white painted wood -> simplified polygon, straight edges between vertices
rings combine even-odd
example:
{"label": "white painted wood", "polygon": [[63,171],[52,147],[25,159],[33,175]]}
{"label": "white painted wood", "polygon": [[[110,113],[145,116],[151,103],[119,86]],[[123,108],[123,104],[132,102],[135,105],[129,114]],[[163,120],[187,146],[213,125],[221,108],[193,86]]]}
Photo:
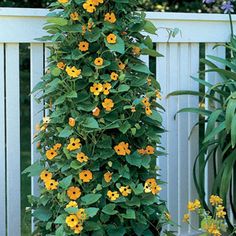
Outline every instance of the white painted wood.
{"label": "white painted wood", "polygon": [[19,82],[19,44],[6,44],[6,151],[7,181],[7,234],[10,236],[20,236],[21,211],[20,202],[21,199],[20,194],[20,177],[21,173],[20,168],[20,123]]}
{"label": "white painted wood", "polygon": [[6,159],[5,152],[5,86],[4,65],[4,45],[0,43],[0,184],[1,188],[0,195],[0,210],[1,208],[0,217],[0,229],[1,235],[5,235],[6,233],[6,188],[5,183],[6,181],[5,176],[6,172],[5,167],[5,157]]}
{"label": "white painted wood", "polygon": [[[168,32],[163,28],[179,28],[182,32],[174,38],[169,39],[173,42],[225,42],[229,40],[230,30],[228,23],[228,16],[221,14],[203,14],[181,13],[167,13],[147,12],[147,19],[151,20],[159,29],[158,31],[158,35],[153,35],[151,36],[154,42],[166,42],[168,39]],[[35,39],[46,34],[42,28],[46,21],[46,16],[49,10],[37,9],[30,9],[0,8],[0,16],[1,22],[0,27],[0,31],[5,33],[0,34],[0,42],[36,42]],[[236,17],[233,16],[234,26],[236,30]]]}

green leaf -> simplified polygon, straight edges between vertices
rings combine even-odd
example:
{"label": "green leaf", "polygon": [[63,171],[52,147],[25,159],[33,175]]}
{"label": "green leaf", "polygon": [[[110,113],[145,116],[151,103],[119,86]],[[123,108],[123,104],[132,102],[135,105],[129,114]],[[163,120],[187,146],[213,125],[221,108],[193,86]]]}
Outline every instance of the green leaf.
{"label": "green leaf", "polygon": [[225,122],[223,122],[219,124],[216,128],[212,130],[212,132],[205,137],[203,143],[205,143],[211,140],[212,139],[214,139],[216,135],[223,131],[226,127],[225,126]]}
{"label": "green leaf", "polygon": [[92,129],[99,129],[100,128],[98,123],[97,120],[92,117],[87,117],[84,122],[83,125],[85,127]]}
{"label": "green leaf", "polygon": [[157,121],[161,123],[162,123],[162,118],[160,114],[160,113],[155,110],[153,110],[152,113],[152,115],[148,116],[150,119]]}
{"label": "green leaf", "polygon": [[126,212],[126,214],[121,214],[122,217],[126,219],[136,219],[135,212],[133,209],[127,209]]}
{"label": "green leaf", "polygon": [[39,176],[41,172],[42,172],[44,168],[38,160],[37,162],[36,162],[30,166],[25,169],[22,173],[22,174],[26,174],[29,173],[28,175],[29,177],[34,176]]}
{"label": "green leaf", "polygon": [[119,127],[119,131],[123,133],[123,134],[127,133],[127,132],[131,127],[130,123],[127,121],[126,121]]}
{"label": "green leaf", "polygon": [[90,31],[86,31],[85,35],[85,39],[87,39],[90,43],[98,41],[98,40],[101,36],[101,30],[98,28],[94,28],[94,29]]}
{"label": "green leaf", "polygon": [[104,39],[106,45],[110,50],[121,53],[122,54],[126,53],[125,52],[125,45],[123,40],[117,35],[116,34],[117,40],[118,41],[114,44],[112,44],[108,43],[106,39]]}
{"label": "green leaf", "polygon": [[61,17],[49,17],[48,19],[47,17],[47,22],[50,23],[56,24],[62,26],[67,25],[68,22],[69,21]]}
{"label": "green leaf", "polygon": [[59,181],[59,186],[64,189],[67,189],[71,183],[72,179],[72,175],[71,175],[67,177],[66,177]]}
{"label": "green leaf", "polygon": [[138,186],[136,188],[134,184],[131,184],[130,186],[135,195],[139,195],[143,193],[144,187],[143,189],[143,184],[139,183],[141,184],[136,185]]}
{"label": "green leaf", "polygon": [[129,64],[129,66],[132,70],[143,73],[147,74],[151,74],[151,72],[147,66],[148,65],[142,64]]}
{"label": "green leaf", "polygon": [[86,211],[86,215],[90,216],[88,217],[93,217],[98,213],[99,209],[100,208],[96,208],[92,207],[91,208],[87,208]]}
{"label": "green leaf", "polygon": [[102,196],[102,194],[88,194],[82,197],[81,198],[82,204],[85,205],[90,205],[97,202]]}
{"label": "green leaf", "polygon": [[66,219],[66,215],[64,214],[62,214],[58,216],[54,222],[56,224],[64,224]]}
{"label": "green leaf", "polygon": [[69,214],[76,214],[78,212],[78,208],[76,207],[68,207],[70,208],[65,208],[65,211]]}
{"label": "green leaf", "polygon": [[125,92],[129,90],[130,88],[130,86],[125,84],[123,84],[118,87],[118,92]]}
{"label": "green leaf", "polygon": [[61,74],[61,70],[58,68],[56,67],[51,70],[51,74],[56,77],[60,75]]}
{"label": "green leaf", "polygon": [[54,235],[59,236],[64,236],[65,234],[63,225],[61,225],[58,229],[57,227],[56,234]]}
{"label": "green leaf", "polygon": [[66,97],[69,98],[77,98],[77,94],[76,91],[72,91],[70,92],[65,94]]}
{"label": "green leaf", "polygon": [[70,126],[66,126],[59,134],[59,137],[64,138],[68,138],[69,137],[73,134],[73,130]]}
{"label": "green leaf", "polygon": [[152,34],[156,34],[157,29],[155,25],[151,22],[150,21],[146,21],[144,26],[144,30],[148,33]]}
{"label": "green leaf", "polygon": [[52,214],[49,209],[42,207],[41,207],[37,209],[33,212],[33,216],[37,219],[41,221],[46,222],[51,218]]}
{"label": "green leaf", "polygon": [[232,148],[234,148],[236,143],[236,114],[235,114],[232,120],[231,129],[231,142]]}
{"label": "green leaf", "polygon": [[148,48],[144,48],[143,50],[142,48],[141,54],[144,55],[149,55],[153,57],[162,57],[163,55],[154,50]]}
{"label": "green leaf", "polygon": [[104,206],[102,210],[102,212],[108,215],[114,215],[118,213],[117,209],[116,211],[115,209],[116,205],[114,204],[108,204]]}
{"label": "green leaf", "polygon": [[101,229],[101,225],[98,223],[91,221],[85,221],[84,226],[84,228],[88,231],[96,231]]}

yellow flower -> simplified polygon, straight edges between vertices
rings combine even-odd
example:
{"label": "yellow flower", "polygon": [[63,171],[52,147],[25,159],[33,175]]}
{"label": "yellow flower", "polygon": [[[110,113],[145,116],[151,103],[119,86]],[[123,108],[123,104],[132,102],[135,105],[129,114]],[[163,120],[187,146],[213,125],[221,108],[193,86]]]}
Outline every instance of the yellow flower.
{"label": "yellow flower", "polygon": [[94,83],[93,86],[90,87],[90,92],[91,92],[96,96],[98,96],[103,90],[103,85],[100,83]]}
{"label": "yellow flower", "polygon": [[73,229],[75,234],[80,234],[82,232],[83,228],[82,224],[81,223],[77,223],[79,224],[75,224],[77,225],[71,229]]}
{"label": "yellow flower", "polygon": [[107,111],[111,111],[111,110],[114,106],[113,100],[111,99],[106,98],[105,100],[104,98],[104,101],[102,103],[103,108]]}
{"label": "yellow flower", "polygon": [[127,197],[130,193],[131,195],[131,188],[130,190],[129,186],[124,187],[126,186],[121,186],[119,189],[119,190],[123,196]]}
{"label": "yellow flower", "polygon": [[108,171],[108,173],[107,171],[104,175],[104,178],[105,182],[109,183],[112,179],[112,174],[114,173],[112,173]]}
{"label": "yellow flower", "polygon": [[118,199],[119,197],[119,193],[116,191],[113,192],[109,190],[107,193],[107,195],[111,201],[114,201]]}
{"label": "yellow flower", "polygon": [[50,117],[43,117],[43,122],[44,126],[45,124],[49,124],[51,120]]}
{"label": "yellow flower", "polygon": [[183,222],[188,223],[190,218],[190,215],[188,214],[184,214],[183,218]]}
{"label": "yellow flower", "polygon": [[72,138],[70,138],[70,142],[67,147],[67,150],[72,151],[79,149],[81,146],[80,139],[76,138],[78,139]]}
{"label": "yellow flower", "polygon": [[68,0],[58,0],[59,3],[64,4],[68,3],[70,1]]}
{"label": "yellow flower", "polygon": [[197,198],[194,202],[195,208],[197,209],[201,207],[201,204],[199,200]]}
{"label": "yellow flower", "polygon": [[98,117],[100,114],[100,110],[97,106],[92,112],[93,112],[93,116]]}
{"label": "yellow flower", "polygon": [[171,217],[170,213],[166,212],[164,212],[165,216],[168,221],[170,221],[172,217]]}
{"label": "yellow flower", "polygon": [[152,109],[151,111],[150,107],[146,107],[145,110],[147,116],[148,114],[148,116],[152,114]]}
{"label": "yellow flower", "polygon": [[103,0],[91,0],[95,6],[97,6],[105,1]]}
{"label": "yellow flower", "polygon": [[104,95],[108,95],[110,92],[109,91],[112,87],[110,83],[106,83],[104,84],[103,85],[103,93]]}
{"label": "yellow flower", "polygon": [[154,154],[155,150],[152,146],[148,145],[150,146],[147,146],[145,152],[147,152],[145,153],[149,155]]}
{"label": "yellow flower", "polygon": [[189,202],[187,207],[189,211],[194,211],[199,208],[201,207],[201,205],[200,201],[196,199],[194,202],[189,201]]}
{"label": "yellow flower", "polygon": [[159,90],[156,90],[156,97],[159,99],[163,98],[162,97]]}
{"label": "yellow flower", "polygon": [[107,42],[110,44],[115,44],[117,41],[117,36],[114,34],[109,34],[107,37]]}
{"label": "yellow flower", "polygon": [[224,206],[220,205],[216,207],[216,212],[217,210],[216,214],[218,218],[225,218],[226,214],[226,212],[224,210]]}
{"label": "yellow flower", "polygon": [[45,182],[51,180],[52,176],[52,173],[46,170],[43,170],[40,174],[40,179]]}
{"label": "yellow flower", "polygon": [[78,21],[79,19],[79,14],[76,12],[74,12],[70,14],[70,19],[74,21]]}
{"label": "yellow flower", "polygon": [[51,160],[55,158],[58,154],[54,149],[51,149],[46,151],[46,155],[47,159]]}
{"label": "yellow flower", "polygon": [[147,78],[147,83],[150,87],[152,83],[152,82],[151,78]]}
{"label": "yellow flower", "polygon": [[103,58],[99,57],[94,60],[94,64],[97,66],[102,66],[104,62]]}
{"label": "yellow flower", "polygon": [[53,147],[54,150],[56,151],[60,149],[62,145],[60,143],[56,143]]}
{"label": "yellow flower", "polygon": [[83,52],[88,51],[89,47],[89,43],[85,41],[83,41],[79,43],[79,50]]}
{"label": "yellow flower", "polygon": [[152,193],[154,195],[158,194],[161,190],[161,188],[158,184],[157,186],[156,179],[152,178],[149,179],[148,178],[145,182],[144,189],[145,193]]}
{"label": "yellow flower", "polygon": [[83,152],[81,152],[77,154],[77,159],[80,163],[87,162],[89,158],[88,159],[88,155],[87,157]]}
{"label": "yellow flower", "polygon": [[68,215],[70,216],[66,217],[66,223],[68,226],[72,228],[76,226],[79,222],[79,221],[76,215]]}
{"label": "yellow flower", "polygon": [[69,122],[68,122],[71,127],[74,127],[76,122],[74,118],[70,117],[69,120]]}
{"label": "yellow flower", "polygon": [[69,199],[73,200],[77,200],[81,195],[81,191],[79,187],[71,186],[73,187],[69,187],[69,189],[67,191],[67,195],[69,198]]}
{"label": "yellow flower", "polygon": [[141,53],[141,48],[140,48],[136,46],[134,46],[132,50],[133,54],[139,56]]}
{"label": "yellow flower", "polygon": [[45,186],[47,190],[56,190],[59,183],[56,181],[52,179],[45,181]]}
{"label": "yellow flower", "polygon": [[87,12],[92,13],[96,11],[96,9],[95,5],[92,0],[87,0],[83,5],[83,7]]}
{"label": "yellow flower", "polygon": [[107,21],[111,23],[115,23],[116,21],[116,17],[114,13],[106,13],[104,19],[106,21]]}
{"label": "yellow flower", "polygon": [[210,202],[212,206],[216,206],[223,203],[223,199],[216,195],[211,195],[210,198]]}
{"label": "yellow flower", "polygon": [[120,61],[119,61],[118,65],[120,70],[124,70],[126,66],[125,64]]}
{"label": "yellow flower", "polygon": [[87,217],[85,210],[86,209],[80,208],[76,214],[77,218],[81,221],[85,221]]}
{"label": "yellow flower", "polygon": [[93,178],[93,175],[91,171],[89,170],[84,170],[80,172],[79,177],[82,181],[86,183],[90,182]]}
{"label": "yellow flower", "polygon": [[129,148],[129,144],[124,142],[120,142],[119,144],[114,147],[114,149],[118,155],[124,156],[128,154],[128,156],[131,152]]}
{"label": "yellow flower", "polygon": [[131,111],[132,113],[136,112],[136,107],[134,106],[131,107]]}
{"label": "yellow flower", "polygon": [[66,208],[71,208],[71,207],[75,208],[79,206],[78,205],[75,201],[70,201],[66,206]]}
{"label": "yellow flower", "polygon": [[67,74],[71,77],[74,78],[78,77],[81,73],[81,69],[77,69],[75,66],[71,67],[67,66],[66,69]]}
{"label": "yellow flower", "polygon": [[151,191],[153,195],[157,195],[162,189],[159,185],[156,184],[155,186],[152,186]]}
{"label": "yellow flower", "polygon": [[142,98],[142,102],[146,107],[150,106],[149,100],[146,96],[143,100]]}
{"label": "yellow flower", "polygon": [[111,80],[117,81],[116,80],[118,79],[119,75],[117,73],[113,72],[112,72],[110,76]]}
{"label": "yellow flower", "polygon": [[206,225],[205,228],[206,231],[214,236],[221,236],[221,234],[219,230],[217,225],[213,223],[209,224],[211,225]]}
{"label": "yellow flower", "polygon": [[64,62],[58,62],[57,65],[58,68],[62,70],[64,70],[66,65],[65,64]]}
{"label": "yellow flower", "polygon": [[140,155],[145,155],[146,154],[146,150],[142,148],[143,149],[139,149],[137,150]]}

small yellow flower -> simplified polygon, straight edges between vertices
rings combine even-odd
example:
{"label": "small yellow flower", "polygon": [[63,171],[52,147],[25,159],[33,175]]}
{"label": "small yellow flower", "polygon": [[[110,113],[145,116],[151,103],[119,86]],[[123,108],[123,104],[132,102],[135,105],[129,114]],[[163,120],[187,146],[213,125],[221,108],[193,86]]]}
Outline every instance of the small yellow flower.
{"label": "small yellow flower", "polygon": [[94,60],[94,64],[97,66],[102,66],[104,62],[103,58],[99,57]]}
{"label": "small yellow flower", "polygon": [[79,43],[79,50],[83,52],[88,51],[89,47],[89,43],[85,41],[83,41]]}
{"label": "small yellow flower", "polygon": [[106,98],[102,103],[103,108],[107,111],[111,111],[114,106],[113,100],[111,99]]}
{"label": "small yellow flower", "polygon": [[103,90],[103,85],[100,83],[94,83],[93,86],[90,87],[90,92],[91,92],[96,96],[98,96]]}
{"label": "small yellow flower", "polygon": [[76,215],[68,215],[70,216],[66,217],[66,223],[68,226],[72,228],[76,226],[79,222],[79,221]]}
{"label": "small yellow flower", "polygon": [[70,1],[68,0],[58,0],[59,3],[64,4],[68,3]]}
{"label": "small yellow flower", "polygon": [[93,116],[98,117],[100,114],[100,110],[97,106],[92,112],[93,112]]}
{"label": "small yellow flower", "polygon": [[66,208],[72,208],[70,207],[77,208],[78,206],[77,202],[73,201],[70,201],[66,206]]}
{"label": "small yellow flower", "polygon": [[116,17],[114,13],[106,13],[104,19],[106,21],[107,21],[111,23],[115,23],[116,21]]}
{"label": "small yellow flower", "polygon": [[75,119],[71,117],[69,118],[69,122],[68,122],[71,127],[74,127],[76,123]]}
{"label": "small yellow flower", "polygon": [[89,170],[84,170],[80,172],[79,177],[84,183],[88,183],[89,182],[93,179],[93,175],[91,171]]}
{"label": "small yellow flower", "polygon": [[62,145],[60,143],[56,143],[53,147],[54,150],[56,151],[60,149]]}
{"label": "small yellow flower", "polygon": [[142,99],[142,103],[147,107],[149,107],[150,106],[149,99],[146,97]]}
{"label": "small yellow flower", "polygon": [[66,65],[65,64],[64,62],[58,62],[57,65],[58,68],[62,70],[64,70]]}
{"label": "small yellow flower", "polygon": [[72,228],[73,229],[75,234],[80,234],[81,233],[83,229],[83,225],[81,223],[77,223],[79,224],[75,224],[77,225]]}
{"label": "small yellow flower", "polygon": [[188,214],[184,214],[183,218],[183,222],[188,223],[190,218],[190,215]]}
{"label": "small yellow flower", "polygon": [[112,72],[110,76],[111,80],[117,81],[116,80],[118,79],[119,75],[117,73],[113,72]]}
{"label": "small yellow flower", "polygon": [[43,117],[43,122],[44,126],[45,124],[49,124],[51,120],[50,117]]}
{"label": "small yellow flower", "polygon": [[199,200],[197,199],[193,202],[189,201],[188,206],[187,207],[189,211],[195,211],[195,210],[200,208],[201,206],[201,204]]}
{"label": "small yellow flower", "polygon": [[216,206],[223,203],[223,199],[216,195],[211,195],[210,198],[210,202],[212,206]]}
{"label": "small yellow flower", "polygon": [[76,12],[74,12],[70,14],[70,19],[74,21],[78,21],[79,19],[79,14]]}
{"label": "small yellow flower", "polygon": [[146,115],[149,115],[147,116],[152,115],[152,109],[151,111],[150,107],[146,107],[145,109]]}
{"label": "small yellow flower", "polygon": [[107,37],[107,42],[110,44],[115,44],[117,41],[117,36],[114,34],[109,34]]}
{"label": "small yellow flower", "polygon": [[217,210],[216,214],[218,218],[225,218],[226,214],[225,209],[224,211],[224,206],[220,205],[219,204],[216,208],[216,212]]}
{"label": "small yellow flower", "polygon": [[159,99],[163,98],[162,97],[159,90],[156,90],[156,97]]}
{"label": "small yellow flower", "polygon": [[52,173],[46,170],[43,170],[40,174],[40,179],[45,182],[51,180],[52,178]]}
{"label": "small yellow flower", "polygon": [[45,181],[45,186],[47,190],[56,190],[59,183],[56,181],[52,179]]}
{"label": "small yellow flower", "polygon": [[96,11],[96,9],[95,5],[92,0],[87,0],[83,5],[83,7],[87,12],[92,13]]}
{"label": "small yellow flower", "polygon": [[126,66],[125,64],[120,61],[119,61],[118,65],[120,70],[124,70]]}
{"label": "small yellow flower", "polygon": [[108,171],[108,173],[107,171],[104,175],[104,178],[105,182],[109,183],[112,179],[112,173]]}
{"label": "small yellow flower", "polygon": [[89,159],[88,156],[87,156],[82,152],[81,152],[77,154],[77,159],[80,163],[87,162],[88,162]]}
{"label": "small yellow flower", "polygon": [[149,155],[150,155],[154,154],[155,150],[155,148],[149,145],[146,147],[145,153]]}
{"label": "small yellow flower", "polygon": [[103,84],[103,94],[105,95],[107,95],[111,92],[109,91],[112,87],[110,83],[107,83]]}
{"label": "small yellow flower", "polygon": [[140,48],[136,46],[134,46],[132,50],[133,54],[137,56],[139,56],[141,53],[141,48]]}
{"label": "small yellow flower", "polygon": [[119,189],[119,190],[123,196],[127,197],[130,193],[131,195],[131,188],[130,190],[129,186],[124,187],[126,186],[121,186]]}
{"label": "small yellow flower", "polygon": [[136,107],[134,106],[131,107],[131,112],[134,113],[136,112]]}
{"label": "small yellow flower", "polygon": [[116,150],[117,155],[124,156],[128,154],[128,156],[131,152],[129,148],[129,144],[124,142],[120,142],[119,144],[114,147],[115,152]]}
{"label": "small yellow flower", "polygon": [[50,149],[46,151],[46,156],[48,160],[51,160],[55,158],[58,154],[54,149]]}
{"label": "small yellow flower", "polygon": [[103,0],[91,0],[95,6],[97,6],[105,1]]}
{"label": "small yellow flower", "polygon": [[69,198],[69,199],[73,200],[77,200],[81,195],[81,191],[79,187],[71,186],[73,187],[69,187],[69,189],[67,191],[67,195]]}
{"label": "small yellow flower", "polygon": [[195,208],[198,209],[201,207],[201,204],[199,200],[197,198],[194,202]]}
{"label": "small yellow flower", "polygon": [[80,208],[76,214],[77,218],[81,221],[85,221],[87,217],[85,210],[86,209]]}
{"label": "small yellow flower", "polygon": [[81,146],[80,139],[76,138],[78,139],[72,138],[70,138],[70,142],[67,146],[67,150],[72,151],[79,149]]}
{"label": "small yellow flower", "polygon": [[113,192],[109,190],[107,193],[107,195],[111,201],[114,201],[118,199],[119,197],[119,193],[116,191]]}
{"label": "small yellow flower", "polygon": [[78,77],[81,73],[81,69],[77,69],[75,66],[71,67],[67,66],[66,69],[67,74],[71,77],[74,78]]}

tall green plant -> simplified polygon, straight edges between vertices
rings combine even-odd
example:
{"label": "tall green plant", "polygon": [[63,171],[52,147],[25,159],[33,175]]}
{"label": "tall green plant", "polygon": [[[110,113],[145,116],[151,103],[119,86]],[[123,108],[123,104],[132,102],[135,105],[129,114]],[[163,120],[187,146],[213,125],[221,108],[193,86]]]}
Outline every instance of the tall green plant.
{"label": "tall green plant", "polygon": [[[206,92],[188,91],[177,91],[170,94],[168,96],[186,95],[199,96],[200,100],[200,104],[198,108],[194,107],[190,108],[185,108],[177,112],[193,112],[199,114],[199,116],[203,117],[202,122],[205,123],[204,137],[201,145],[199,154],[196,158],[194,166],[194,179],[197,190],[203,205],[207,210],[212,211],[206,200],[206,189],[205,185],[206,171],[209,162],[213,160],[214,172],[212,177],[213,181],[212,189],[210,189],[210,193],[221,196],[224,202],[224,205],[233,215],[236,219],[236,194],[235,187],[236,165],[236,82],[236,37],[232,37],[231,42],[224,46],[231,51],[230,58],[226,59],[214,56],[208,56],[208,59],[201,59],[201,62],[205,64],[208,69],[200,72],[200,74],[211,73],[217,73],[220,78],[220,82],[213,84],[210,83],[201,78],[192,78],[202,86],[206,87]],[[233,231],[233,225],[228,216],[226,216],[226,220],[229,226],[229,230]],[[209,105],[207,107],[203,106],[204,103]]]}

